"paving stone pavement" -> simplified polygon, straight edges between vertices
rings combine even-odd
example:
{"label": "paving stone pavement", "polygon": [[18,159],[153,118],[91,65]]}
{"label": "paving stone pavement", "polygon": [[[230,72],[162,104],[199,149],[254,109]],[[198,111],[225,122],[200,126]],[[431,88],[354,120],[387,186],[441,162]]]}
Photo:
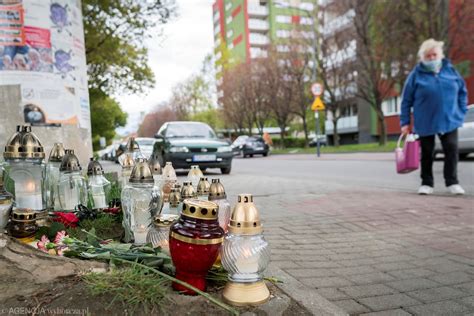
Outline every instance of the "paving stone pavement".
{"label": "paving stone pavement", "polygon": [[362,187],[349,190],[342,184],[329,186],[299,179],[282,179],[275,177],[237,175],[232,177],[222,178],[231,199],[238,193],[253,192],[264,223],[266,237],[272,248],[271,262],[351,315],[462,315],[474,312],[474,201],[473,197],[421,196],[411,193],[388,190],[369,189]]}
{"label": "paving stone pavement", "polygon": [[[261,215],[265,230],[264,234],[271,247],[271,264],[296,280],[308,290],[323,297],[350,315],[459,315],[474,314],[474,196],[453,197],[442,193],[431,196],[419,196],[412,192],[409,183],[404,191],[398,187],[386,188],[390,181],[385,179],[378,184],[367,181],[357,184],[353,177],[345,181],[344,173],[351,169],[352,175],[357,173],[353,170],[364,165],[358,161],[351,165],[351,161],[327,162],[327,166],[338,169],[334,178],[306,176],[301,172],[294,176],[288,170],[282,175],[283,168],[294,168],[301,163],[309,166],[308,158],[280,156],[259,160],[235,160],[233,173],[229,176],[223,176],[217,172],[207,172],[209,178],[219,177],[224,184],[231,204],[235,204],[237,193],[252,193]],[[380,178],[394,176],[392,159],[367,155],[368,160],[376,160],[374,172],[380,172]],[[464,179],[469,180],[468,187],[472,192],[473,165],[463,165]],[[417,175],[410,175],[412,188],[417,185]],[[320,161],[314,168],[325,168],[324,162]],[[340,160],[359,157],[341,156]],[[180,180],[184,180],[186,173],[181,173]],[[309,301],[315,298],[308,292]],[[438,166],[437,177],[442,172]]]}

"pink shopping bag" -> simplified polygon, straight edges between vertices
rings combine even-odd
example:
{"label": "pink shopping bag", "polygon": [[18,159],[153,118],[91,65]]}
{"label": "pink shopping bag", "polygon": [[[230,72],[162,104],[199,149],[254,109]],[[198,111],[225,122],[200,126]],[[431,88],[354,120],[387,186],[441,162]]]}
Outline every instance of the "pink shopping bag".
{"label": "pink shopping bag", "polygon": [[397,173],[402,174],[411,172],[419,168],[419,141],[415,139],[414,135],[410,134],[406,137],[403,149],[400,147],[400,143],[403,137],[403,133],[399,138],[395,152],[396,167]]}

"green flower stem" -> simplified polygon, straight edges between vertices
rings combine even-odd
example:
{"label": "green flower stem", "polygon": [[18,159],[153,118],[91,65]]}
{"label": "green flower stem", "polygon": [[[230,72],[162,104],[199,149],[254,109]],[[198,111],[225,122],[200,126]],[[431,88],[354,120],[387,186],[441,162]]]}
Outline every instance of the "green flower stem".
{"label": "green flower stem", "polygon": [[184,282],[158,270],[137,262],[133,262],[119,258],[113,258],[113,260],[121,261],[122,262],[131,264],[135,264],[141,267],[149,270],[171,281],[179,284],[195,292],[204,297],[211,302],[224,309],[234,315],[239,315],[238,311],[230,306],[216,299],[210,295],[185,282]]}

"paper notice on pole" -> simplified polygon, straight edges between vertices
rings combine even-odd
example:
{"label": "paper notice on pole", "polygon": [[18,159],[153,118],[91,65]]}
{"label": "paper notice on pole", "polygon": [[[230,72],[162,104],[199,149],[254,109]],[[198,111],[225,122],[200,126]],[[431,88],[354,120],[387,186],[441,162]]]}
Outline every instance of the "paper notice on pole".
{"label": "paper notice on pole", "polygon": [[37,0],[19,0],[13,5],[0,4],[0,85],[20,85],[22,98],[21,110],[24,117],[25,123],[50,123],[73,124],[90,130],[90,114],[85,53],[84,35],[80,0],[57,0],[53,1]]}

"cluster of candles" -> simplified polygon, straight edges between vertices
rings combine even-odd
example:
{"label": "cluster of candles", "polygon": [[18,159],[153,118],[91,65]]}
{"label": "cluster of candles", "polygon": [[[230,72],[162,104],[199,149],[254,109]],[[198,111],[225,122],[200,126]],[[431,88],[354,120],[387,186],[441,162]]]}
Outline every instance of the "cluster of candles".
{"label": "cluster of candles", "polygon": [[0,230],[4,230],[10,218],[9,232],[13,237],[31,239],[35,232],[36,225],[48,225],[50,212],[54,211],[69,212],[74,212],[82,205],[89,205],[96,210],[107,208],[109,202],[108,198],[111,184],[104,176],[104,170],[98,161],[91,159],[87,169],[87,181],[78,159],[72,149],[64,149],[63,144],[56,143],[50,153],[48,161],[46,162],[44,149],[36,135],[31,130],[31,126],[17,126],[16,133],[9,139],[5,147],[4,157],[5,161],[2,166],[0,188]]}
{"label": "cluster of candles", "polygon": [[[263,230],[257,209],[250,194],[239,194],[237,203],[232,211],[224,187],[219,179],[212,179],[211,184],[203,175],[198,165],[192,166],[185,181],[180,185],[171,162],[167,162],[162,169],[158,161],[152,158],[148,161],[142,157],[137,146],[131,137],[124,153],[119,160],[122,166],[122,195],[123,225],[125,232],[125,241],[140,245],[149,243],[170,254],[176,269],[176,278],[186,282],[203,291],[206,289],[206,274],[213,265],[220,262],[228,272],[229,281],[223,291],[223,298],[231,304],[240,306],[261,304],[269,299],[270,293],[263,280],[263,273],[269,262],[270,254],[268,245],[263,236]],[[173,288],[186,294],[194,295],[194,291],[173,282]]]}
{"label": "cluster of candles", "polygon": [[[122,169],[120,180],[122,185],[121,200],[123,215],[124,241],[138,245],[150,243],[170,254],[176,269],[176,277],[204,291],[206,287],[206,274],[213,265],[220,262],[228,272],[229,281],[223,292],[223,298],[233,305],[254,305],[264,303],[271,295],[263,280],[263,273],[269,262],[270,254],[268,245],[263,236],[263,229],[251,194],[240,194],[232,212],[223,184],[217,179],[212,179],[211,184],[198,167],[193,165],[186,180],[180,185],[171,162],[167,162],[162,168],[157,160],[144,158],[134,139],[130,138],[125,151],[119,158]],[[9,232],[13,237],[31,239],[36,231],[37,225],[46,225],[50,211],[74,212],[82,205],[90,205],[96,210],[107,208],[109,203],[110,182],[104,177],[104,171],[99,162],[91,159],[87,169],[87,179],[73,150],[65,150],[60,143],[55,144],[46,163],[44,149],[39,140],[31,131],[31,126],[18,126],[15,134],[10,138],[5,147],[4,160],[0,182],[0,230],[4,230],[10,219]],[[191,295],[196,293],[176,283],[172,283],[175,289]]]}

